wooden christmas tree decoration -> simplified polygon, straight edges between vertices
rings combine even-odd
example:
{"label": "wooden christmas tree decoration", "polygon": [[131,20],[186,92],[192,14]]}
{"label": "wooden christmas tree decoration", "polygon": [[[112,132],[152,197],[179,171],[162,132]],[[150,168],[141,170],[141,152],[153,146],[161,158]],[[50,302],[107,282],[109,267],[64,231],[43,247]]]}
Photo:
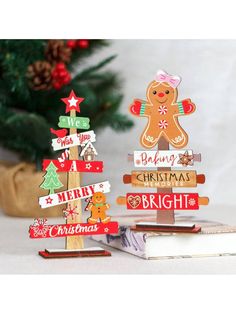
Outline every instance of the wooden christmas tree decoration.
{"label": "wooden christmas tree decoration", "polygon": [[[34,224],[29,227],[30,238],[46,238],[65,237],[65,249],[47,249],[38,253],[44,258],[79,257],[108,256],[112,254],[99,247],[93,248],[84,248],[84,242],[83,240],[85,235],[107,234],[114,234],[118,233],[118,226],[117,222],[110,222],[111,218],[106,213],[110,206],[106,201],[105,193],[110,192],[110,185],[108,181],[101,182],[81,187],[80,176],[80,172],[103,172],[103,161],[94,161],[94,156],[98,154],[92,143],[96,141],[95,133],[92,131],[77,133],[77,129],[89,129],[89,118],[81,117],[76,117],[76,112],[80,112],[80,103],[85,99],[77,97],[72,90],[69,97],[61,99],[66,105],[66,113],[70,112],[70,116],[60,116],[58,126],[63,129],[56,130],[51,128],[51,133],[58,137],[52,140],[52,145],[54,150],[66,149],[57,160],[43,160],[43,169],[46,173],[41,188],[49,190],[49,195],[39,198],[39,203],[42,208],[52,207],[63,203],[67,204],[63,212],[66,223],[58,225],[47,225],[47,219],[38,218],[34,220]],[[85,209],[91,211],[91,215],[87,223],[83,223],[82,207],[81,200],[84,199],[90,200]],[[67,172],[67,190],[55,193],[55,190],[63,186],[59,178],[58,172]],[[78,146],[82,146],[84,160],[79,160],[79,155]]]}
{"label": "wooden christmas tree decoration", "polygon": [[[201,161],[201,154],[194,154],[192,150],[184,148],[188,142],[188,137],[186,133],[180,125],[178,119],[179,116],[188,115],[195,111],[195,105],[189,98],[182,101],[177,101],[178,93],[177,88],[181,80],[179,76],[170,75],[164,71],[161,70],[157,72],[156,77],[149,85],[147,89],[147,101],[135,99],[129,109],[132,114],[139,117],[144,117],[148,119],[147,125],[141,136],[140,142],[143,147],[149,150],[145,151],[136,151],[127,158],[133,161],[136,168],[145,168],[145,170],[132,171],[131,175],[126,173],[123,177],[124,184],[132,184],[133,187],[152,188],[157,188],[156,192],[150,193],[129,193],[124,197],[121,196],[117,198],[117,204],[126,204],[128,210],[156,210],[157,214],[156,218],[156,222],[141,222],[131,229],[136,230],[151,230],[183,232],[199,232],[201,227],[191,226],[178,226],[175,222],[174,210],[195,210],[199,209],[199,205],[207,205],[209,201],[207,197],[201,197],[196,193],[173,193],[173,188],[182,188],[195,187],[199,184],[205,183],[205,176],[197,173],[190,169],[194,166],[194,162]],[[175,148],[175,150],[169,150],[169,145]],[[157,150],[150,150],[150,149],[157,147]],[[172,167],[177,168],[177,170],[172,170]],[[150,170],[153,166],[156,170]]]}

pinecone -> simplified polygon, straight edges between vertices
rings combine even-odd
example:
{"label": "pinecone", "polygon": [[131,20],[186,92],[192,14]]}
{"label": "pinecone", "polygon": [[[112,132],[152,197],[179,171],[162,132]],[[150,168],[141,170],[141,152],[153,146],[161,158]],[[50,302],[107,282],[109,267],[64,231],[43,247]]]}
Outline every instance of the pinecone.
{"label": "pinecone", "polygon": [[29,85],[32,89],[37,91],[40,90],[47,90],[51,89],[52,85],[52,78],[51,74],[52,70],[52,67],[50,63],[46,61],[36,61],[36,62],[28,66],[26,76],[29,80]]}
{"label": "pinecone", "polygon": [[49,40],[45,50],[45,54],[46,58],[49,62],[53,64],[61,62],[65,63],[69,63],[71,58],[71,48],[69,47],[67,47],[66,43],[62,40]]}

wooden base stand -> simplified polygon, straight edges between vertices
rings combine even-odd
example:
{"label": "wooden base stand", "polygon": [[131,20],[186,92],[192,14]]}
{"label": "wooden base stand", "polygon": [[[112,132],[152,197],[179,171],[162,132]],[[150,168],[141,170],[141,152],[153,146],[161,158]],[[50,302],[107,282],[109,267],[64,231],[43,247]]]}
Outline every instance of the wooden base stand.
{"label": "wooden base stand", "polygon": [[201,231],[201,227],[194,224],[183,224],[179,223],[171,224],[163,224],[151,222],[140,222],[135,225],[137,226],[131,227],[132,232],[133,231],[140,232],[156,232],[183,233],[197,233]]}
{"label": "wooden base stand", "polygon": [[78,257],[94,257],[111,256],[111,252],[105,250],[99,247],[91,247],[93,248],[80,249],[70,250],[64,249],[58,250],[60,249],[45,249],[45,251],[39,251],[39,255],[46,259],[51,258],[59,258]]}

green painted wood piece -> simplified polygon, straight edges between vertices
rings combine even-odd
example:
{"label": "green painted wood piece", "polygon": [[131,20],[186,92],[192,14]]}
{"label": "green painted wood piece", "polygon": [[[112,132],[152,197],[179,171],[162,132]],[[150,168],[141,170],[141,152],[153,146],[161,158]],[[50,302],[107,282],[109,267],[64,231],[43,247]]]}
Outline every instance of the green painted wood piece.
{"label": "green painted wood piece", "polygon": [[89,121],[90,123],[90,119],[86,117],[76,117],[64,116],[60,116],[58,126],[62,128],[71,128],[84,129],[88,129],[90,128]]}
{"label": "green painted wood piece", "polygon": [[44,180],[40,187],[46,190],[49,190],[49,194],[54,194],[54,190],[64,186],[63,185],[59,179],[59,177],[56,171],[57,171],[57,168],[52,161],[51,161],[47,168],[46,169],[46,173],[44,176]]}

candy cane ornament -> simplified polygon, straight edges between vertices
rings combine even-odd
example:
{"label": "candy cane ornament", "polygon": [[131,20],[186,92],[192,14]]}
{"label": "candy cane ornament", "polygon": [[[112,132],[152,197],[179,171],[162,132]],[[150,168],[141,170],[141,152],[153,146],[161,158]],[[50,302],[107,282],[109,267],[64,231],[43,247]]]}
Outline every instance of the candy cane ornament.
{"label": "candy cane ornament", "polygon": [[71,150],[67,149],[60,155],[62,156],[58,157],[58,161],[61,163],[62,163],[69,157],[70,151]]}

